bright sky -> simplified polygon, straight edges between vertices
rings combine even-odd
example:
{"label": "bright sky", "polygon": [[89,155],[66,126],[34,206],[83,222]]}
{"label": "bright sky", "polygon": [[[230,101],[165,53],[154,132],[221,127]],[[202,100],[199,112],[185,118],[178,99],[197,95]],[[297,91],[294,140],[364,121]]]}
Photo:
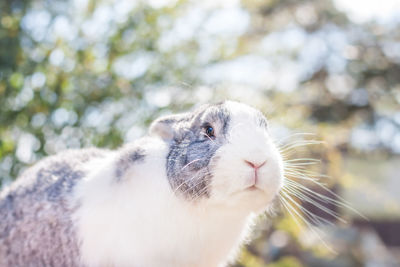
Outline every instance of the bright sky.
{"label": "bright sky", "polygon": [[360,23],[366,22],[370,20],[376,20],[380,22],[387,23],[393,21],[400,21],[400,0],[333,0],[337,8],[347,13],[351,19],[355,22]]}

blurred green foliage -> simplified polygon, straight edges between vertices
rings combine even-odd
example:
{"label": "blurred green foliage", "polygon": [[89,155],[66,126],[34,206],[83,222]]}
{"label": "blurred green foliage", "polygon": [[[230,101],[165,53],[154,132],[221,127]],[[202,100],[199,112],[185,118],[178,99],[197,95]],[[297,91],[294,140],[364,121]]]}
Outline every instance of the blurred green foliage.
{"label": "blurred green foliage", "polygon": [[[334,178],[326,182],[334,188],[356,192],[359,180],[364,176],[361,195],[351,195],[367,207],[357,206],[363,212],[370,210],[366,190],[370,190],[385,204],[383,218],[389,214],[400,215],[398,199],[394,199],[383,189],[387,198],[383,200],[369,174],[361,175],[358,171],[376,160],[389,161],[400,152],[400,29],[398,20],[390,23],[369,22],[361,25],[353,23],[328,0],[232,1],[227,7],[217,1],[171,1],[167,5],[160,1],[76,1],[15,0],[0,2],[0,183],[9,183],[25,168],[45,156],[65,149],[92,146],[115,148],[144,134],[149,123],[159,115],[186,110],[199,103],[214,102],[228,98],[248,103],[264,111],[273,121],[272,129],[278,139],[285,144],[295,132],[315,132],[315,139],[326,141],[326,146],[310,146],[301,151],[295,151],[290,157],[312,157],[321,159],[321,164],[312,168],[317,172]],[[275,220],[274,227],[262,230],[259,237],[243,251],[237,266],[321,266],[309,259],[334,257],[326,248],[320,248],[318,240],[305,245],[304,237],[294,221],[281,214]],[[283,231],[285,242],[279,249],[265,240],[278,231]],[[355,159],[365,159],[358,169],[353,170],[347,163]],[[393,179],[382,176],[380,182],[394,189]],[[347,263],[359,262],[355,251]],[[300,256],[303,250],[314,256]]]}

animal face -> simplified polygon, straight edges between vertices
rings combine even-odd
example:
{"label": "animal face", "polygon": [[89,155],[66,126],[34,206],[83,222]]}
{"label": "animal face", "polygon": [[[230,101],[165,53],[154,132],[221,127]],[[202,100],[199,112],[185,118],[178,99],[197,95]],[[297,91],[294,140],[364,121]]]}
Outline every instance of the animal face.
{"label": "animal face", "polygon": [[173,191],[187,199],[207,201],[220,204],[245,206],[255,210],[265,207],[276,195],[282,185],[283,169],[281,156],[270,138],[267,127],[267,122],[262,113],[250,107],[240,103],[227,101],[216,105],[203,106],[191,113],[170,116],[161,118],[152,124],[151,132],[159,135],[171,146],[167,157],[166,170],[169,182]]}

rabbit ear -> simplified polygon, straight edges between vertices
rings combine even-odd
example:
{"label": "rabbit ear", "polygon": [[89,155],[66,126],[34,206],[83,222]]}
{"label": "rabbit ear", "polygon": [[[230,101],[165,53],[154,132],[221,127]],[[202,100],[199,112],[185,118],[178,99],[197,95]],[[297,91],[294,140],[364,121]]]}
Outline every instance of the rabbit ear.
{"label": "rabbit ear", "polygon": [[151,135],[156,135],[160,136],[163,140],[168,142],[174,139],[178,127],[178,123],[188,120],[190,116],[187,112],[182,114],[172,115],[162,117],[156,120],[151,124],[150,129],[149,131]]}

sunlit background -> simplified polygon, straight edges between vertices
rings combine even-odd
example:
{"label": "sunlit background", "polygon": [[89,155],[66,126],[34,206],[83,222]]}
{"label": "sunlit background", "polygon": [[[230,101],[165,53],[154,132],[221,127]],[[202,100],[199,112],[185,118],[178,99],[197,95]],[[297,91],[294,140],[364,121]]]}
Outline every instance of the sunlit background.
{"label": "sunlit background", "polygon": [[[307,166],[307,170],[319,174],[321,181],[352,207],[329,207],[345,219],[345,223],[328,215],[313,205],[298,202],[328,222],[322,226],[309,225],[283,211],[276,213],[273,219],[260,220],[254,234],[254,241],[244,247],[238,261],[231,266],[400,266],[400,0],[264,0],[208,0],[204,1],[172,0],[137,1],[133,0],[15,0],[0,2],[0,184],[7,185],[23,170],[45,156],[67,149],[93,146],[115,148],[145,134],[150,122],[160,115],[187,110],[199,104],[229,99],[237,100],[261,109],[271,119],[271,131],[275,139],[284,145],[303,140],[320,140],[324,143],[292,149],[289,158],[319,158],[319,163]],[[306,185],[323,194],[328,193],[312,183]]]}

